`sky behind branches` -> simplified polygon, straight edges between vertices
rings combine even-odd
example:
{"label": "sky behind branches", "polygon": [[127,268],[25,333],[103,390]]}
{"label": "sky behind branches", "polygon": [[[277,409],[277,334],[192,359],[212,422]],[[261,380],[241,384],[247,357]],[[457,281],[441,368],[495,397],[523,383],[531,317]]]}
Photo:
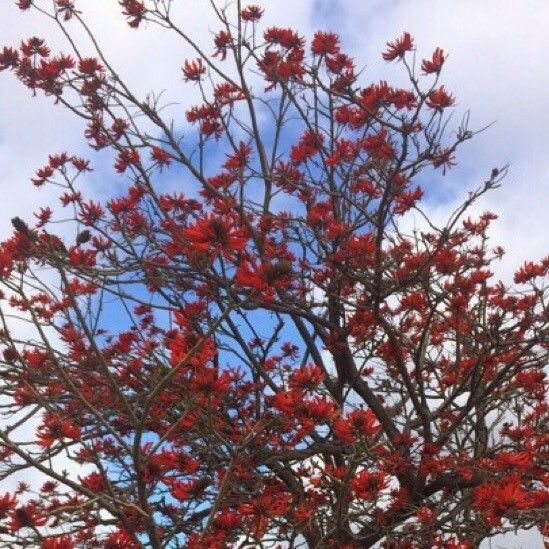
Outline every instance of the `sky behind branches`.
{"label": "sky behind branches", "polygon": [[[291,26],[310,38],[315,29],[333,30],[341,34],[344,51],[349,51],[363,70],[362,83],[384,79],[396,83],[405,76],[400,66],[384,64],[380,54],[386,43],[407,30],[416,38],[418,60],[429,56],[437,45],[449,54],[443,73],[443,83],[456,97],[455,126],[469,109],[472,130],[495,123],[458,151],[458,166],[432,183],[438,186],[428,202],[428,214],[441,222],[466,195],[467,191],[480,186],[494,167],[512,164],[502,187],[484,197],[474,208],[478,212],[488,209],[501,215],[491,231],[494,246],[501,244],[507,251],[497,274],[509,282],[514,271],[527,259],[538,260],[549,250],[549,234],[546,209],[549,202],[549,110],[547,106],[549,79],[545,57],[549,47],[549,3],[545,0],[463,0],[457,1],[407,0],[267,0],[265,21],[270,25]],[[0,238],[5,238],[11,231],[9,219],[17,214],[31,222],[33,211],[48,203],[48,189],[35,189],[29,181],[35,170],[44,164],[48,154],[63,151],[94,159],[82,136],[83,124],[60,106],[54,108],[52,98],[34,97],[10,75],[3,74],[0,80]],[[84,9],[107,57],[138,95],[166,89],[166,100],[182,101],[183,106],[173,108],[174,115],[183,118],[184,106],[195,103],[181,77],[180,66],[185,58],[195,56],[179,40],[152,26],[135,31],[127,27],[116,0],[80,0],[76,5]],[[13,0],[0,0],[0,45],[15,45],[32,35],[45,37],[54,52],[66,47],[52,23],[32,13],[20,13]],[[210,52],[213,35],[218,29],[207,0],[175,1],[179,21]],[[88,190],[99,196],[119,188],[124,182],[108,165],[90,175]],[[491,543],[493,547],[542,548],[540,537],[526,534]],[[104,164],[111,161],[104,155],[93,160]]]}

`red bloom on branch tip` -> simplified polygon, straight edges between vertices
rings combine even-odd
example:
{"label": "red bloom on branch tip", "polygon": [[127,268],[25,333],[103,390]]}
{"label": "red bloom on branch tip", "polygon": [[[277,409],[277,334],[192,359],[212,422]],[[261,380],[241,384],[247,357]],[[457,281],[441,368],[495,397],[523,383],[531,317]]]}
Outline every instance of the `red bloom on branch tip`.
{"label": "red bloom on branch tip", "polygon": [[160,167],[167,166],[172,162],[172,156],[168,152],[161,148],[156,146],[152,146],[151,151],[151,159],[157,163]]}
{"label": "red bloom on branch tip", "polygon": [[105,480],[102,474],[94,471],[83,478],[79,477],[80,482],[82,486],[91,491],[95,493],[101,492],[105,487]]}
{"label": "red bloom on branch tip", "polygon": [[4,47],[0,55],[0,71],[8,69],[12,69],[17,67],[19,62],[19,52],[12,48]]}
{"label": "red bloom on branch tip", "polygon": [[351,487],[353,491],[358,498],[369,500],[376,499],[381,491],[388,487],[388,483],[386,477],[382,472],[378,472],[370,473],[368,470],[364,469],[355,476],[351,481]]}
{"label": "red bloom on branch tip", "polygon": [[431,59],[432,60],[424,59],[421,66],[422,69],[425,74],[439,73],[445,60],[445,56],[443,51],[441,48],[437,47],[434,52]]}
{"label": "red bloom on branch tip", "polygon": [[184,75],[185,81],[192,81],[196,82],[200,81],[207,70],[203,62],[202,58],[198,58],[192,61],[186,60],[182,69]]}
{"label": "red bloom on branch tip", "polygon": [[232,39],[230,32],[222,30],[214,37],[214,42],[216,49],[213,55],[215,57],[219,56],[220,60],[223,61],[226,59],[228,48],[230,47]]}
{"label": "red bloom on branch tip", "polygon": [[25,10],[29,9],[32,5],[32,0],[16,0],[18,1],[16,3],[20,10]]}
{"label": "red bloom on branch tip", "polygon": [[140,162],[140,156],[137,150],[132,148],[128,148],[123,150],[119,152],[117,159],[115,163],[115,168],[118,173],[124,173],[130,165],[137,166]]}
{"label": "red bloom on branch tip", "polygon": [[45,45],[45,40],[37,37],[32,37],[27,40],[21,43],[21,51],[26,57],[30,57],[36,55],[43,58],[49,57],[50,53],[50,49]]}
{"label": "red bloom on branch tip", "polygon": [[245,143],[241,141],[237,149],[233,154],[229,155],[227,161],[224,163],[223,167],[228,170],[242,171],[246,167],[249,157],[251,153],[251,147]]}
{"label": "red bloom on branch tip", "polygon": [[0,520],[4,518],[10,510],[14,509],[16,504],[16,500],[15,495],[7,492],[0,498]]}
{"label": "red bloom on branch tip", "polygon": [[242,252],[245,248],[248,239],[245,230],[237,225],[236,221],[229,219],[223,219],[219,217],[211,215],[198,220],[195,224],[188,227],[183,231],[183,238],[187,241],[190,252],[206,253],[213,257],[221,252],[227,259],[235,252]]}
{"label": "red bloom on branch tip", "polygon": [[72,540],[72,538],[68,536],[57,536],[53,537],[49,537],[43,540],[40,546],[40,549],[75,549],[76,547]]}
{"label": "red bloom on branch tip", "polygon": [[44,184],[54,173],[54,169],[49,166],[45,166],[45,167],[37,170],[35,177],[31,179],[32,183],[36,186],[40,186]]}
{"label": "red bloom on branch tip", "polygon": [[514,282],[518,284],[523,284],[537,277],[543,277],[547,274],[547,270],[544,266],[540,264],[536,264],[528,260],[514,275]]}
{"label": "red bloom on branch tip", "polygon": [[302,367],[292,373],[289,380],[289,386],[293,389],[306,390],[313,389],[319,385],[324,378],[324,374],[320,368],[314,364],[310,364]]}
{"label": "red bloom on branch tip", "polygon": [[34,214],[37,219],[38,219],[37,228],[40,228],[47,224],[50,220],[53,212],[52,211],[50,207],[42,207],[39,212]]}
{"label": "red bloom on branch tip", "polygon": [[84,58],[79,61],[78,65],[79,71],[85,75],[89,76],[93,76],[97,73],[103,71],[103,67],[97,58]]}
{"label": "red bloom on branch tip", "polygon": [[298,144],[293,146],[291,150],[290,157],[293,164],[297,165],[301,164],[316,154],[320,149],[324,140],[322,135],[311,130],[307,130],[302,136]]}
{"label": "red bloom on branch tip", "polygon": [[107,549],[139,549],[142,547],[141,543],[135,541],[135,538],[131,534],[124,530],[121,529],[111,534],[110,534],[105,543],[104,548]]}
{"label": "red bloom on branch tip", "polygon": [[126,16],[128,21],[128,25],[133,28],[137,28],[145,17],[147,11],[142,1],[134,0],[119,0],[119,3],[123,9],[122,13]]}
{"label": "red bloom on branch tip", "polygon": [[340,52],[339,39],[337,34],[330,32],[325,32],[317,31],[315,34],[311,44],[311,51],[316,55],[334,55]]}
{"label": "red bloom on branch tip", "polygon": [[434,154],[432,161],[433,166],[436,168],[442,167],[442,174],[445,175],[448,169],[456,165],[455,157],[451,149],[444,148],[442,149],[438,149]]}
{"label": "red bloom on branch tip", "polygon": [[45,418],[43,425],[38,429],[37,434],[38,443],[44,447],[50,447],[57,441],[64,439],[79,440],[81,436],[81,430],[73,422],[54,413],[48,413]]}
{"label": "red bloom on branch tip", "polygon": [[291,28],[269,27],[264,33],[264,38],[267,43],[273,45],[278,45],[288,50],[303,47],[304,40]]}
{"label": "red bloom on branch tip", "polygon": [[452,106],[455,102],[455,98],[445,90],[444,86],[442,86],[436,90],[433,90],[429,95],[426,101],[427,106],[435,110],[440,111],[448,107]]}
{"label": "red bloom on branch tip", "polygon": [[392,61],[398,58],[403,58],[406,52],[413,49],[413,39],[408,32],[404,32],[402,36],[392,42],[387,42],[388,50],[381,55],[385,61]]}
{"label": "red bloom on branch tip", "polygon": [[69,262],[72,267],[81,268],[93,268],[96,263],[96,252],[93,250],[85,250],[78,247],[71,250],[69,254]]}
{"label": "red bloom on branch tip", "polygon": [[17,508],[12,511],[8,528],[13,533],[25,528],[35,528],[38,526],[43,526],[46,522],[47,518],[43,515],[41,510],[38,507],[36,503],[32,502],[28,504]]}
{"label": "red bloom on branch tip", "polygon": [[252,22],[256,22],[260,20],[264,12],[264,9],[257,5],[250,5],[241,10],[241,16],[244,21]]}

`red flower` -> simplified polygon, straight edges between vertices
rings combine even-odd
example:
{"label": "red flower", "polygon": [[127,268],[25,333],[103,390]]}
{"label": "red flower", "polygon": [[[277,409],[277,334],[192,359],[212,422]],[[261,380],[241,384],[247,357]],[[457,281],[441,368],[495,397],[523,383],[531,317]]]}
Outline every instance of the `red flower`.
{"label": "red flower", "polygon": [[19,62],[19,55],[18,51],[12,48],[4,47],[0,55],[0,71],[8,69],[16,68]]}
{"label": "red flower", "polygon": [[213,521],[214,527],[221,530],[229,531],[234,529],[240,526],[242,519],[237,513],[226,510],[222,510],[221,512],[216,515]]}
{"label": "red flower", "polygon": [[214,89],[214,93],[216,101],[220,106],[227,105],[232,105],[236,101],[242,100],[246,97],[242,90],[234,85],[227,82],[223,82],[216,85]]}
{"label": "red flower", "polygon": [[135,541],[134,537],[127,532],[123,530],[118,530],[110,535],[107,539],[104,545],[104,549],[139,549],[143,546],[141,544]]}
{"label": "red flower", "polygon": [[73,248],[69,253],[69,257],[70,265],[74,267],[78,267],[91,268],[95,266],[96,262],[96,252],[93,250],[84,250],[80,248]]}
{"label": "red flower", "polygon": [[298,80],[302,77],[305,69],[303,65],[304,51],[301,47],[290,50],[285,58],[281,53],[277,51],[267,50],[259,61],[258,66],[263,73],[266,81],[272,83],[264,91],[268,91],[276,87],[278,81],[286,82],[293,78]]}
{"label": "red flower", "polygon": [[36,37],[32,37],[27,40],[22,42],[21,46],[21,50],[24,55],[28,57],[35,55],[39,56],[44,58],[50,56],[50,49],[45,45],[45,41],[43,39]]}
{"label": "red flower", "polygon": [[248,238],[245,230],[237,225],[235,221],[230,219],[224,219],[211,215],[201,219],[194,225],[187,227],[183,232],[183,236],[187,243],[191,252],[197,252],[208,253],[212,257],[220,253],[229,258],[233,252],[242,252],[245,248]]}
{"label": "red flower", "polygon": [[323,136],[311,130],[307,130],[301,138],[298,144],[293,146],[291,150],[290,157],[293,164],[298,165],[304,162],[308,159],[316,154],[321,148],[323,141]]}
{"label": "red flower", "polygon": [[334,401],[324,397],[316,397],[313,399],[302,402],[302,406],[305,412],[305,416],[319,422],[327,421],[333,418],[336,412]]}
{"label": "red flower", "polygon": [[264,12],[263,8],[259,6],[255,5],[250,5],[246,7],[241,11],[241,16],[244,21],[255,22],[261,19]]}
{"label": "red flower", "polygon": [[534,463],[532,453],[527,451],[513,453],[504,451],[498,454],[495,459],[497,467],[502,470],[509,469],[515,469],[523,471],[526,471],[532,468]]}
{"label": "red flower", "polygon": [[221,112],[218,107],[211,105],[203,105],[199,106],[195,106],[186,111],[186,118],[189,123],[199,123],[201,133],[208,136],[213,134],[216,138],[220,137],[223,131],[223,127],[220,121]]}
{"label": "red flower", "polygon": [[81,484],[85,488],[95,493],[101,492],[105,487],[105,481],[103,475],[97,472],[93,472],[83,478],[79,478]]}
{"label": "red flower", "polygon": [[363,435],[372,436],[379,432],[381,428],[373,411],[369,409],[368,410],[356,409],[349,413],[348,419],[356,430]]}
{"label": "red flower", "polygon": [[340,74],[345,71],[349,71],[352,73],[354,70],[354,63],[352,59],[347,55],[343,53],[339,53],[326,58],[326,65],[329,71],[335,74]]}
{"label": "red flower", "polygon": [[10,510],[14,509],[16,504],[16,500],[15,495],[11,495],[7,491],[0,499],[0,520],[4,518]]}
{"label": "red flower", "polygon": [[525,370],[518,373],[515,378],[515,382],[518,386],[522,387],[530,392],[535,393],[540,392],[542,395],[544,391],[544,381],[546,376],[544,370]]}
{"label": "red flower", "polygon": [[230,387],[231,375],[226,371],[220,374],[218,372],[216,368],[204,368],[203,370],[194,374],[191,385],[191,391],[198,393],[203,393],[209,395],[217,393],[222,394],[228,393]]}
{"label": "red flower", "polygon": [[52,169],[56,170],[65,165],[70,159],[67,153],[63,152],[64,153],[49,155],[48,159],[49,161],[49,165]]}
{"label": "red flower", "polygon": [[16,532],[22,528],[42,526],[46,523],[46,517],[40,515],[41,511],[37,507],[36,503],[32,502],[16,509],[12,512],[10,519],[9,528],[10,532]]}
{"label": "red flower", "polygon": [[56,0],[57,5],[59,13],[62,14],[65,21],[69,21],[76,12],[74,2],[73,0]]}
{"label": "red flower", "polygon": [[543,265],[535,264],[531,261],[527,261],[514,275],[514,282],[518,284],[523,284],[537,277],[542,277],[546,275],[546,270]]}
{"label": "red flower", "polygon": [[280,391],[270,398],[270,403],[273,407],[281,412],[286,415],[291,416],[294,414],[296,408],[301,401],[302,395],[300,392],[284,392]]}
{"label": "red flower", "polygon": [[421,67],[425,74],[439,73],[445,60],[445,56],[443,50],[437,47],[434,52],[431,60],[424,59],[422,63]]}
{"label": "red flower", "polygon": [[473,506],[483,514],[488,523],[494,526],[499,526],[502,517],[511,511],[530,508],[531,504],[529,494],[524,490],[520,484],[520,478],[518,474],[515,474],[502,478],[498,483],[488,482],[482,484],[474,489],[474,497]]}
{"label": "red flower", "polygon": [[416,513],[416,517],[419,522],[423,524],[432,524],[435,519],[435,514],[433,510],[426,506],[421,506]]}
{"label": "red flower", "polygon": [[34,214],[37,219],[38,219],[37,228],[43,227],[44,225],[48,223],[51,218],[53,212],[52,212],[51,208],[47,207],[45,208],[40,208],[39,212]]}
{"label": "red flower", "polygon": [[317,31],[315,34],[311,44],[311,49],[314,55],[334,55],[340,52],[338,35],[334,33]]}
{"label": "red flower", "polygon": [[235,276],[235,281],[239,286],[255,289],[262,293],[264,298],[270,299],[274,294],[276,290],[287,289],[291,287],[293,276],[292,266],[289,261],[283,259],[270,264],[264,263],[257,267],[245,262],[240,265]]}
{"label": "red flower", "polygon": [[146,9],[141,1],[135,0],[120,0],[119,2],[123,9],[122,13],[127,17],[128,21],[128,25],[133,28],[137,28],[140,24],[144,18],[146,14]]}
{"label": "red flower", "polygon": [[44,423],[38,428],[37,435],[38,442],[41,446],[49,448],[57,441],[67,438],[69,439],[76,440],[80,439],[82,430],[69,420],[53,413],[49,413],[45,415]]}
{"label": "red flower", "polygon": [[137,150],[132,148],[128,148],[123,150],[119,152],[117,159],[114,166],[118,173],[124,173],[130,165],[137,166],[140,162],[140,156]]}
{"label": "red flower", "polygon": [[450,94],[446,92],[444,86],[442,86],[438,89],[434,90],[430,93],[426,102],[427,106],[435,110],[441,111],[445,108],[452,106],[455,102],[455,98]]}
{"label": "red flower", "polygon": [[191,497],[199,495],[205,488],[205,484],[204,480],[196,479],[185,482],[177,481],[169,481],[171,495],[176,499],[181,502],[185,501]]}
{"label": "red flower", "polygon": [[32,183],[36,186],[40,186],[44,184],[53,175],[54,171],[50,166],[45,166],[45,167],[37,170],[35,177],[31,179]]}
{"label": "red flower", "polygon": [[198,58],[192,61],[186,60],[182,69],[186,81],[193,81],[197,82],[201,80],[202,76],[206,73],[206,69],[201,58]]}
{"label": "red flower", "polygon": [[243,142],[241,141],[238,148],[232,155],[228,155],[228,160],[224,163],[223,167],[228,170],[232,170],[241,171],[245,168],[249,157],[251,152],[251,147]]}
{"label": "red flower", "polygon": [[266,42],[272,45],[278,45],[286,49],[302,48],[304,40],[296,32],[289,28],[271,27],[264,32],[264,38]]}
{"label": "red flower", "polygon": [[92,201],[88,201],[90,202],[83,203],[81,207],[82,208],[82,212],[80,216],[81,221],[86,225],[92,225],[104,215],[104,211],[100,204]]}
{"label": "red flower", "polygon": [[78,66],[79,70],[82,74],[90,76],[94,76],[98,72],[103,71],[103,67],[96,58],[84,58],[79,61]]}
{"label": "red flower", "polygon": [[404,32],[402,36],[393,42],[387,42],[388,50],[382,54],[383,59],[387,61],[391,61],[398,58],[402,58],[406,52],[412,50],[413,46],[413,40],[411,36],[408,32]]}
{"label": "red flower", "polygon": [[319,385],[324,378],[324,374],[320,368],[314,364],[308,364],[310,365],[303,366],[292,373],[289,380],[289,384],[290,388],[302,390],[313,389]]}
{"label": "red flower", "polygon": [[447,169],[448,169],[456,165],[455,157],[454,156],[450,149],[443,148],[437,150],[433,157],[432,161],[433,167],[437,168],[442,166],[442,172],[445,176]]}
{"label": "red flower", "polygon": [[81,172],[92,171],[90,167],[90,161],[77,157],[72,157],[71,161],[72,161],[73,166],[77,171]]}
{"label": "red flower", "polygon": [[357,439],[353,431],[352,425],[347,421],[343,419],[338,419],[334,424],[334,431],[337,438],[343,442],[350,444],[355,443]]}
{"label": "red flower", "polygon": [[446,249],[441,249],[436,255],[434,259],[435,269],[441,274],[450,274],[454,272],[459,266],[459,258],[456,252],[452,250]]}
{"label": "red flower", "polygon": [[18,0],[17,2],[17,6],[22,10],[26,10],[30,8],[32,5],[32,0]]}
{"label": "red flower", "polygon": [[67,536],[56,536],[54,537],[46,538],[41,544],[40,549],[75,549],[76,546],[73,542],[71,537]]}
{"label": "red flower", "polygon": [[423,196],[423,192],[421,187],[417,186],[413,191],[404,191],[397,195],[395,199],[394,213],[397,215],[402,215],[415,205],[416,202],[420,200]]}
{"label": "red flower", "polygon": [[376,498],[381,490],[385,489],[388,485],[385,475],[381,472],[370,473],[370,472],[364,469],[351,480],[351,486],[353,491],[357,497],[368,500]]}
{"label": "red flower", "polygon": [[227,51],[231,43],[232,39],[231,33],[223,30],[216,35],[214,39],[214,43],[216,47],[216,51],[213,53],[214,57],[219,56],[221,61],[225,60],[227,55]]}
{"label": "red flower", "polygon": [[157,162],[159,166],[167,166],[171,163],[172,157],[168,152],[161,148],[156,146],[152,146],[151,151],[151,159],[156,162]]}

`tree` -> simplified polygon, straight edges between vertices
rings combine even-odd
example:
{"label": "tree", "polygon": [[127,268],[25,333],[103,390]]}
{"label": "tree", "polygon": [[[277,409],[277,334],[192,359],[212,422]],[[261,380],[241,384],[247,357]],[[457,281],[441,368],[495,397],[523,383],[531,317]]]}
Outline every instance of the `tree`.
{"label": "tree", "polygon": [[[454,132],[447,131],[454,98],[439,81],[446,54],[439,48],[417,67],[412,36],[407,33],[387,44],[384,60],[401,64],[410,85],[365,84],[354,60],[342,51],[337,34],[318,31],[308,43],[295,29],[264,26],[261,6],[211,3],[219,27],[211,56],[172,17],[171,0],[120,0],[121,10],[132,28],[159,24],[196,52],[193,59],[182,60],[182,77],[203,102],[187,110],[185,127],[165,115],[161,95],[138,98],[113,69],[74,0],[18,0],[20,10],[38,9],[66,35],[70,49],[54,56],[43,39],[33,38],[0,52],[0,70],[10,71],[35,94],[49,95],[86,122],[85,136],[93,150],[114,151],[114,170],[128,182],[124,192],[102,201],[87,199],[80,186],[93,164],[68,152],[54,153],[31,181],[37,187],[58,187],[61,213],[51,204],[34,213],[36,220],[13,218],[14,234],[0,246],[2,381],[1,480],[26,470],[46,476],[41,487],[21,482],[17,491],[0,494],[1,547],[72,548],[369,547],[382,540],[386,547],[474,547],[494,533],[516,528],[547,527],[547,411],[543,367],[547,361],[547,291],[543,283],[549,261],[527,262],[515,275],[515,288],[497,281],[490,268],[504,253],[489,244],[487,232],[496,215],[487,212],[472,220],[467,210],[481,195],[498,187],[507,168],[494,169],[442,226],[434,225],[421,203],[438,176],[454,166],[457,148],[474,136],[466,117]],[[88,33],[96,50],[89,57],[73,38],[75,26]],[[13,315],[31,322],[35,335],[22,339]],[[177,174],[182,188],[166,189],[167,172]],[[59,472],[59,458],[73,464],[71,470]],[[423,223],[411,229],[411,212]]]}

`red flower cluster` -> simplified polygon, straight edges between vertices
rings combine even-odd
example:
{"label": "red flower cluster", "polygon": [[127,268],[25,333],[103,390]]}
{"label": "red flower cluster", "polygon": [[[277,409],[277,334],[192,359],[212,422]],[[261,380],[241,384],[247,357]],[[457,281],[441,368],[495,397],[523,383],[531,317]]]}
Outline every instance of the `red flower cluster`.
{"label": "red flower cluster", "polygon": [[408,32],[404,32],[402,37],[398,38],[392,42],[387,42],[388,50],[381,55],[385,61],[392,61],[398,58],[403,58],[406,52],[413,50],[413,40],[411,36]]}
{"label": "red flower cluster", "polygon": [[142,1],[138,0],[119,0],[120,5],[123,9],[122,14],[127,17],[128,21],[128,25],[133,28],[138,28],[141,23],[144,19],[146,15],[147,11]]}
{"label": "red flower cluster", "polygon": [[129,166],[138,166],[140,163],[140,157],[139,152],[133,148],[123,149],[123,150],[119,152],[116,162],[114,166],[118,173],[123,173],[127,170]]}
{"label": "red flower cluster", "polygon": [[198,253],[207,255],[212,259],[220,253],[227,258],[232,257],[235,252],[237,253],[241,252],[245,249],[248,239],[246,231],[238,225],[237,219],[223,219],[213,215],[209,215],[197,221],[196,224],[190,226],[185,229],[182,236],[190,254]]}
{"label": "red flower cluster", "polygon": [[185,60],[184,65],[182,69],[184,75],[185,81],[192,81],[197,82],[201,80],[206,73],[206,67],[203,62],[202,58],[198,58],[193,61]]}
{"label": "red flower cluster", "polygon": [[431,60],[425,59],[422,62],[421,68],[425,74],[429,74],[434,73],[439,74],[442,68],[442,66],[445,60],[445,56],[443,50],[437,47],[434,52]]}
{"label": "red flower cluster", "polygon": [[263,8],[259,6],[255,5],[250,5],[241,10],[241,16],[244,21],[252,22],[256,22],[260,20],[264,12]]}
{"label": "red flower cluster", "polygon": [[455,104],[455,98],[450,94],[446,92],[444,86],[442,86],[436,90],[434,90],[430,93],[426,102],[429,107],[435,110],[440,111]]}

